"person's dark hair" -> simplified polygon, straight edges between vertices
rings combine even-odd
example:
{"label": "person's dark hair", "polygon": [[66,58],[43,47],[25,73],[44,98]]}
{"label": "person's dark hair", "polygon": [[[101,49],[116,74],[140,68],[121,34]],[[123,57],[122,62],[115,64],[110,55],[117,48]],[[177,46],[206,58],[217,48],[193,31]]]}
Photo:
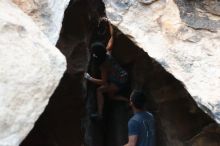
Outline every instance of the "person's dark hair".
{"label": "person's dark hair", "polygon": [[106,50],[103,44],[98,42],[94,43],[91,45],[91,56],[95,63],[95,64],[99,66],[100,65],[105,61],[106,57]]}
{"label": "person's dark hair", "polygon": [[134,90],[131,94],[130,98],[132,103],[133,103],[134,106],[138,109],[144,109],[145,108],[145,104],[146,100],[144,92],[140,90]]}

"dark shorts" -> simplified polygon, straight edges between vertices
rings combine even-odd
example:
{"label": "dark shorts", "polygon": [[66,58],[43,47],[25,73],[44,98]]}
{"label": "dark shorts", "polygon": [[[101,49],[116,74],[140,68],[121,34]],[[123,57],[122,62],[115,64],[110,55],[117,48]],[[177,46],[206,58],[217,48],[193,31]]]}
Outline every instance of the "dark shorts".
{"label": "dark shorts", "polygon": [[115,95],[123,96],[127,97],[129,90],[128,82],[122,83],[118,82],[114,80],[110,80],[107,82],[115,84],[119,89],[117,93]]}

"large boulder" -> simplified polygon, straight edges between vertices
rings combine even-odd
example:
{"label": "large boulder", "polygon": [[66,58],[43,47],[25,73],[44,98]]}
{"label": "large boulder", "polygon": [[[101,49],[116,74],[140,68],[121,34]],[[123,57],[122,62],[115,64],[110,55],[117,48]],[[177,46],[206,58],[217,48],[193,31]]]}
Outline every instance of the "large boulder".
{"label": "large boulder", "polygon": [[53,46],[45,35],[41,31],[31,18],[27,15],[19,8],[9,0],[1,0],[0,5],[0,63],[0,116],[0,146],[17,146],[29,132],[37,119],[44,109],[48,102],[49,98],[57,86],[66,68],[66,62],[64,56],[60,53],[58,49]]}
{"label": "large boulder", "polygon": [[145,51],[153,58],[157,60],[164,68],[178,79],[183,82],[186,88],[199,106],[217,122],[220,123],[220,96],[219,92],[220,84],[220,63],[219,58],[220,48],[219,50],[220,43],[219,39],[220,35],[218,31],[220,27],[220,21],[218,14],[220,9],[218,1],[184,1],[178,0],[174,2],[173,0],[159,1],[147,1],[141,0],[137,1],[133,0],[104,0],[107,10],[107,14],[111,21],[116,26],[134,42]]}
{"label": "large boulder", "polygon": [[[91,17],[94,18],[94,13],[91,12],[91,10],[96,10],[95,7],[94,0],[71,0],[66,10],[62,25],[62,28],[59,39],[56,46],[65,55],[67,62],[67,69],[59,85],[54,93],[51,97],[49,102],[44,112],[40,117],[35,124],[35,126],[25,139],[21,144],[21,146],[68,146],[72,145],[75,146],[79,146],[83,143],[82,138],[82,126],[80,126],[85,109],[84,103],[85,91],[83,84],[84,79],[83,75],[87,67],[88,57],[88,42],[92,28],[91,23]],[[90,6],[93,6],[94,9],[91,9]]]}
{"label": "large boulder", "polygon": [[53,44],[55,45],[57,41],[59,36],[60,30],[62,23],[64,12],[65,9],[70,0],[64,0],[60,1],[54,0],[11,0],[20,7],[25,13],[29,15],[40,28]]}

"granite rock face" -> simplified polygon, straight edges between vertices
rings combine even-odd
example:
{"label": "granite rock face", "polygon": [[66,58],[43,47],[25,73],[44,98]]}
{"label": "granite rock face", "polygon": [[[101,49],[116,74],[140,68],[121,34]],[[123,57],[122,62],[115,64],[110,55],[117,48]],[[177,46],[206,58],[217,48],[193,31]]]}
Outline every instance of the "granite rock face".
{"label": "granite rock face", "polygon": [[148,6],[142,2],[133,0],[104,0],[106,7],[108,16],[112,23],[116,26],[134,42],[145,51],[153,58],[157,61],[169,72],[176,78],[184,83],[186,88],[199,106],[201,108],[218,123],[220,123],[220,96],[219,92],[220,84],[220,62],[219,58],[220,50],[220,40],[219,42],[220,35],[219,31],[220,27],[219,6],[219,1],[211,0],[197,1],[165,0],[156,1]]}
{"label": "granite rock face", "polygon": [[59,1],[55,0],[11,0],[20,7],[26,14],[30,16],[33,20],[39,27],[54,45],[55,45],[58,39],[62,22],[65,9],[70,0],[63,0]]}
{"label": "granite rock face", "polygon": [[[185,88],[184,85],[171,74],[164,69],[156,60],[150,57],[147,53],[132,42],[127,37],[127,36],[119,32],[116,38],[115,36],[115,41],[113,50],[113,54],[116,59],[122,64],[127,64],[130,69],[129,74],[132,88],[140,88],[150,96],[146,96],[147,103],[146,107],[149,111],[153,113],[156,120],[156,129],[157,133],[156,137],[157,141],[157,146],[216,146],[220,145],[220,141],[219,140],[220,136],[218,124],[199,108],[196,103]],[[124,138],[119,141],[122,142],[127,137],[127,133],[120,130],[120,136]],[[120,116],[121,117],[125,116],[122,113]],[[117,146],[121,146],[118,143]]]}
{"label": "granite rock face", "polygon": [[17,146],[24,138],[33,127],[35,122],[46,106],[50,97],[56,88],[66,68],[66,61],[64,57],[57,48],[54,47],[48,39],[34,22],[34,21],[12,2],[8,0],[1,0],[0,5],[0,82],[0,146]]}
{"label": "granite rock face", "polygon": [[63,53],[66,58],[67,62],[67,69],[59,85],[54,93],[51,97],[49,102],[44,112],[40,117],[36,123],[35,126],[29,134],[21,144],[21,146],[68,146],[72,145],[75,146],[79,146],[83,143],[82,128],[81,124],[85,109],[84,101],[86,92],[85,92],[83,75],[87,68],[88,60],[88,45],[91,34],[93,27],[91,21],[94,21],[94,11],[98,10],[94,7],[96,6],[95,0],[71,0],[66,10],[65,11],[65,15],[63,20],[62,27],[59,39],[56,45],[59,50]]}

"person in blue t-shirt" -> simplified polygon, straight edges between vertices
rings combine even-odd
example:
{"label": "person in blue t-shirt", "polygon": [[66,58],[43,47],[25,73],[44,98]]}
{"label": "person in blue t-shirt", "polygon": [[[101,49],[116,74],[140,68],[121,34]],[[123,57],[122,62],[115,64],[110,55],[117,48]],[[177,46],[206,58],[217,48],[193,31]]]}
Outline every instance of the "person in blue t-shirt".
{"label": "person in blue t-shirt", "polygon": [[129,120],[128,125],[128,143],[124,146],[155,146],[155,121],[153,115],[149,112],[145,111],[145,96],[143,92],[142,91],[134,90],[131,95],[130,98],[130,104],[134,113],[133,117]]}

